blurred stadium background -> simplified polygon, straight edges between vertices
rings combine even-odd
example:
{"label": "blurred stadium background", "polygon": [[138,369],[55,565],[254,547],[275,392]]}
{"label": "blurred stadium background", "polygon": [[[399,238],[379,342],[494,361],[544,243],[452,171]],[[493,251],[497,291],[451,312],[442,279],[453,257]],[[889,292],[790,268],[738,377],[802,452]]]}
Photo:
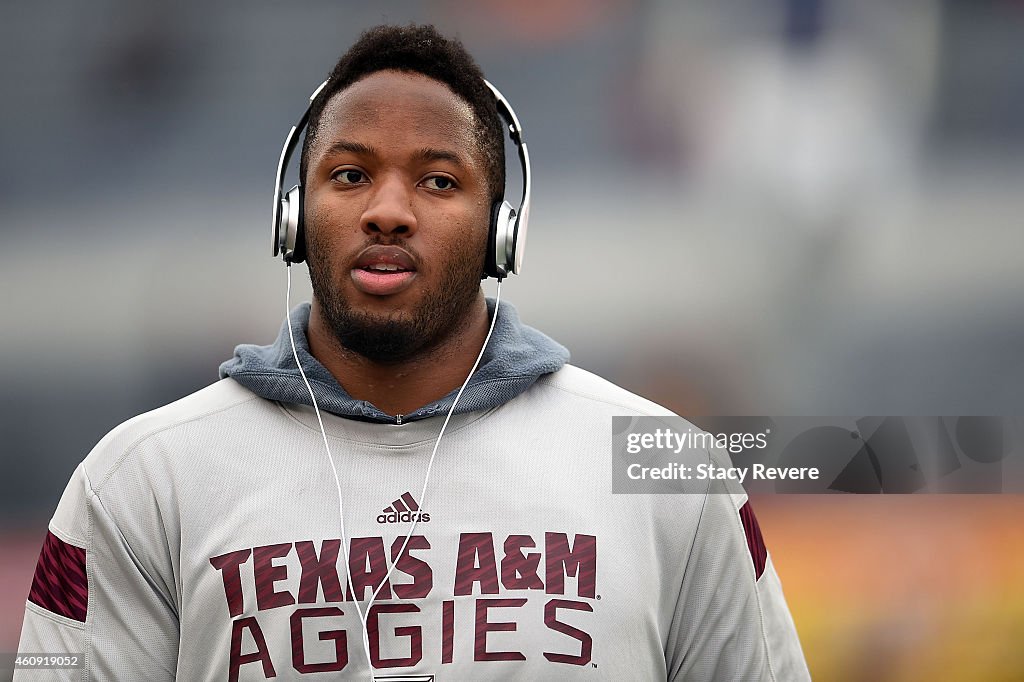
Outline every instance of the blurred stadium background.
{"label": "blurred stadium background", "polygon": [[[274,168],[284,135],[334,61],[362,29],[383,22],[430,21],[461,39],[516,107],[530,143],[537,183],[525,273],[505,287],[524,319],[569,346],[576,363],[686,414],[855,415],[1024,415],[1024,49],[1024,3],[1019,0],[693,0],[564,0],[286,3],[261,0],[171,3],[55,0],[7,6],[0,30],[0,152],[0,224],[10,257],[1,272],[0,387],[3,474],[0,478],[0,651],[15,651],[34,561],[50,515],[74,467],[109,427],[209,383],[236,342],[270,342],[283,315],[284,269],[269,256],[269,214]],[[771,497],[755,501],[816,680],[1024,680],[1024,537],[1020,497]]]}

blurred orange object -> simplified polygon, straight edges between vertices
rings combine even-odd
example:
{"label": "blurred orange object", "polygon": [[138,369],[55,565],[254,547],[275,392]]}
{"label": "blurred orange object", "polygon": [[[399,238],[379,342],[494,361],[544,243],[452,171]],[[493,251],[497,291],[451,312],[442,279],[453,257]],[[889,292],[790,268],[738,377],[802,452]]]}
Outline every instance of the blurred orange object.
{"label": "blurred orange object", "polygon": [[832,681],[1024,680],[1024,523],[1024,496],[763,496],[754,501],[767,545],[782,581],[813,678]]}

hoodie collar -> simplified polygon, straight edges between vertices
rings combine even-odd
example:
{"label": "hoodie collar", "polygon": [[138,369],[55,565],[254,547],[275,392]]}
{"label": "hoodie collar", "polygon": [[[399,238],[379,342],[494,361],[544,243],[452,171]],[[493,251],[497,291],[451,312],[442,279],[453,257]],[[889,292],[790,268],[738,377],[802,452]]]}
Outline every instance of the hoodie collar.
{"label": "hoodie collar", "polygon": [[[568,350],[542,333],[521,323],[513,305],[502,302],[491,337],[480,364],[459,401],[454,414],[460,414],[493,408],[510,400],[529,388],[541,375],[557,371],[569,360]],[[219,365],[220,378],[229,377],[263,398],[280,402],[313,405],[293,356],[286,319],[275,342],[267,346],[244,344],[236,347],[233,358]],[[388,415],[369,402],[351,397],[328,370],[310,354],[306,333],[310,312],[310,303],[303,303],[291,311],[292,327],[297,354],[321,409],[339,416],[381,423],[396,423],[396,417]],[[412,421],[448,413],[455,398],[457,388],[440,399],[401,417],[402,421]],[[488,315],[494,314],[494,300],[487,299]]]}

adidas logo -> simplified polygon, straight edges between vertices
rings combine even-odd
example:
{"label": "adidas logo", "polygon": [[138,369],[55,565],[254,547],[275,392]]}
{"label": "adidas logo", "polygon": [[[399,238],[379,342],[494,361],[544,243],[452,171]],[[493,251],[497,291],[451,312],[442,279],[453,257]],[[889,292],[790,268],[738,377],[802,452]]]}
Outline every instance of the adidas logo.
{"label": "adidas logo", "polygon": [[382,513],[377,516],[377,522],[381,524],[409,522],[417,521],[422,523],[430,521],[430,514],[419,510],[419,506],[415,500],[409,492],[405,492],[388,507],[382,510]]}

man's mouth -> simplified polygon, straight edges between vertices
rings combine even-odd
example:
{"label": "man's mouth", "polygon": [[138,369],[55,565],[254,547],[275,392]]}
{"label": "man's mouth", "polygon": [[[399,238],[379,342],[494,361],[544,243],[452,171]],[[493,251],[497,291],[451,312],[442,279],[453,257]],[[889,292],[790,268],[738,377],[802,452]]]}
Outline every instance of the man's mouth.
{"label": "man's mouth", "polygon": [[404,268],[396,264],[386,263],[377,263],[361,269],[370,271],[393,272],[404,272],[409,271]]}
{"label": "man's mouth", "polygon": [[377,296],[386,296],[400,292],[409,286],[417,273],[413,258],[406,250],[395,246],[374,245],[361,252],[355,262],[350,275],[357,289],[366,294]]}

